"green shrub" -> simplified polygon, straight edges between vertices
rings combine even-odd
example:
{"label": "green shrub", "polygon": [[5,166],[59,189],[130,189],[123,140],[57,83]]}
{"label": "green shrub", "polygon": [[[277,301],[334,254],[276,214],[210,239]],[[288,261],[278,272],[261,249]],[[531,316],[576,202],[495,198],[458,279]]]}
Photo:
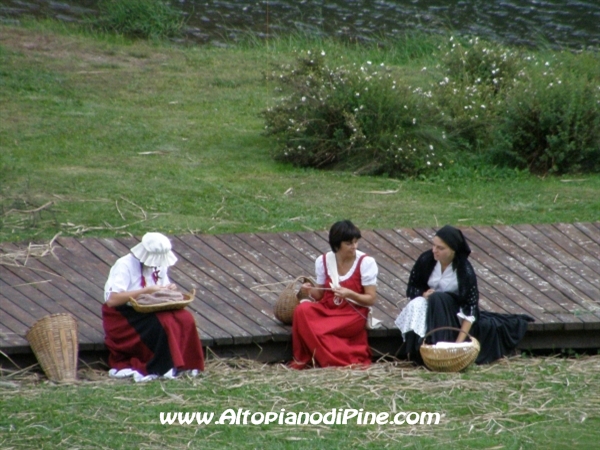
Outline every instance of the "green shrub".
{"label": "green shrub", "polygon": [[535,71],[531,68],[528,81],[518,85],[506,99],[503,113],[495,135],[495,143],[491,153],[494,161],[540,174],[552,173],[557,174],[581,172],[598,172],[600,168],[600,79],[592,73],[569,64],[574,60],[567,56],[564,62],[552,61],[537,65]]}
{"label": "green shrub", "polygon": [[298,58],[296,64],[272,73],[270,78],[278,82],[278,91],[285,93],[278,103],[264,112],[267,134],[275,137],[278,142],[275,158],[303,166],[352,170],[365,174],[416,175],[430,171],[443,165],[443,155],[446,145],[443,130],[436,121],[439,115],[434,113],[435,108],[430,99],[431,93],[407,86],[401,80],[397,80],[384,65],[356,64],[331,68],[326,64],[324,52],[316,53],[310,51]]}
{"label": "green shrub", "polygon": [[503,103],[505,97],[524,74],[526,59],[519,51],[494,43],[486,42],[476,38],[463,42],[451,37],[445,47],[441,48],[442,52],[440,66],[443,77],[433,88],[434,99],[440,108],[440,113],[444,116],[445,126],[450,137],[459,142],[463,146],[473,150],[485,148],[489,145],[499,108]]}
{"label": "green shrub", "polygon": [[168,3],[158,0],[102,0],[99,4],[100,13],[99,18],[93,20],[93,25],[101,30],[136,38],[168,38],[180,35],[184,22],[181,12]]}

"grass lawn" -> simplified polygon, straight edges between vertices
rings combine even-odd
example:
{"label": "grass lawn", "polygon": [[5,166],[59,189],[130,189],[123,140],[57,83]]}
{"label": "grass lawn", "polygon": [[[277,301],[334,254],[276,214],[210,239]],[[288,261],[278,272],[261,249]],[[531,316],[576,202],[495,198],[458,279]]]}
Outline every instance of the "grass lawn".
{"label": "grass lawn", "polygon": [[598,220],[600,176],[541,177],[458,166],[453,172],[425,179],[400,179],[357,176],[351,173],[300,169],[272,161],[273,142],[262,135],[261,111],[274,102],[277,94],[263,75],[275,65],[294,60],[294,51],[319,45],[346,58],[396,64],[408,74],[412,68],[436,64],[431,53],[416,53],[410,60],[400,48],[386,51],[359,47],[343,48],[333,42],[311,43],[293,40],[227,48],[203,47],[186,48],[85,35],[57,25],[36,23],[20,27],[0,25],[0,241],[48,240],[58,232],[66,236],[110,236],[159,230],[168,234],[322,230],[341,218],[351,218],[361,229],[432,226],[570,222]]}
{"label": "grass lawn", "polygon": [[[596,394],[600,388],[600,356],[578,358],[516,357],[488,366],[473,366],[464,373],[442,374],[414,368],[407,363],[380,362],[366,370],[322,369],[296,372],[279,365],[267,365],[241,360],[211,360],[204,375],[198,378],[135,384],[131,381],[106,379],[106,371],[80,370],[81,383],[74,385],[53,385],[36,372],[4,373],[0,380],[0,447],[4,449],[115,449],[120,448],[165,449],[193,448],[276,449],[316,448],[331,449],[361,448],[536,449],[594,448],[600,436],[600,402]],[[320,423],[316,414],[312,422],[301,425],[278,423],[280,413],[321,413],[325,421],[333,409],[380,413],[390,413],[392,418],[401,412],[440,413],[439,423],[407,424],[359,424],[357,417],[332,425]],[[211,424],[161,424],[160,412],[215,413]],[[214,424],[221,415],[237,413],[240,408],[248,412],[246,424]],[[252,416],[257,423],[267,412],[276,412],[277,422],[268,424],[252,424]]]}

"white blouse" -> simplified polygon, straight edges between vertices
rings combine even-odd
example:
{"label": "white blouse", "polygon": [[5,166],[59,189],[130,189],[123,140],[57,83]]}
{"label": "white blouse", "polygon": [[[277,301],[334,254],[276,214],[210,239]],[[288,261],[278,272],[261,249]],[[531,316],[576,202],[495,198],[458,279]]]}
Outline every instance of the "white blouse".
{"label": "white blouse", "polygon": [[[367,255],[363,260],[360,268],[361,272],[361,282],[362,286],[368,286],[377,285],[378,268],[375,259]],[[324,261],[322,254],[315,261],[316,284],[324,285],[326,280]],[[365,253],[357,250],[355,260],[350,270],[344,275],[339,277],[339,281],[342,282],[350,278],[356,270],[358,262],[361,256],[366,254]]]}
{"label": "white blouse", "polygon": [[142,288],[142,276],[144,276],[146,282],[146,286],[158,285],[165,286],[171,283],[168,277],[168,267],[159,267],[158,274],[159,280],[155,282],[152,275],[154,271],[153,267],[144,266],[142,271],[142,263],[130,253],[118,260],[111,269],[105,287],[104,297],[106,302],[112,292],[123,292],[135,290]]}
{"label": "white blouse", "polygon": [[458,281],[456,271],[452,269],[451,265],[447,266],[442,274],[441,264],[438,260],[428,280],[428,286],[436,291],[447,292],[458,294]]}

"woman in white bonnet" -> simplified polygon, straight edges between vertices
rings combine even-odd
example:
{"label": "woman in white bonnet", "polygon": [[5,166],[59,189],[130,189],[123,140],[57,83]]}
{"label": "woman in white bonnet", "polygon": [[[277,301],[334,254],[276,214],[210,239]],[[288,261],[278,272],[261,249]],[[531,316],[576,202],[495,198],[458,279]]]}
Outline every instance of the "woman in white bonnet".
{"label": "woman in white bonnet", "polygon": [[204,369],[204,357],[194,318],[190,312],[184,309],[164,311],[153,313],[138,313],[128,303],[130,298],[136,298],[143,294],[151,294],[161,290],[177,290],[176,286],[169,281],[168,268],[176,263],[177,258],[172,251],[169,239],[161,233],[151,232],[144,235],[141,242],[132,248],[130,253],[118,260],[111,269],[105,288],[105,302],[102,308],[103,324],[105,332],[105,344],[109,351],[110,376],[119,377],[133,376],[136,381],[144,381],[160,376],[173,377],[180,371],[191,371],[195,373]]}

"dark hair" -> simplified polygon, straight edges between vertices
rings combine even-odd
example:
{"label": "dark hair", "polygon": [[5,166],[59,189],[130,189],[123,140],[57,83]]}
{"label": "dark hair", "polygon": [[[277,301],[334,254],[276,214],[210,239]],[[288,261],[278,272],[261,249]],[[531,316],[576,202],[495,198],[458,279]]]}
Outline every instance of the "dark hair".
{"label": "dark hair", "polygon": [[342,242],[347,242],[352,241],[355,239],[360,239],[361,235],[360,230],[349,220],[345,220],[334,223],[331,227],[329,233],[329,243],[331,248],[334,253],[338,251],[340,247]]}

